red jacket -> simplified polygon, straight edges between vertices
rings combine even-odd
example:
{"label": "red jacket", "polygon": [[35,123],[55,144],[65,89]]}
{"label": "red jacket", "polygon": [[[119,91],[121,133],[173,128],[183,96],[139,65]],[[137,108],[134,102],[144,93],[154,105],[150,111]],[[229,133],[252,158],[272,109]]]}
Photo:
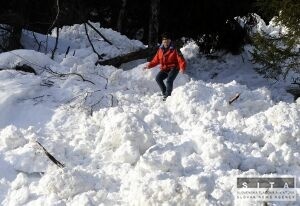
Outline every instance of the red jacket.
{"label": "red jacket", "polygon": [[163,70],[168,70],[175,67],[183,72],[184,71],[186,67],[186,63],[185,60],[181,54],[179,54],[177,50],[171,45],[170,46],[164,53],[164,49],[161,45],[156,54],[152,60],[148,65],[148,68],[151,68],[157,66],[159,63],[160,65],[160,69]]}

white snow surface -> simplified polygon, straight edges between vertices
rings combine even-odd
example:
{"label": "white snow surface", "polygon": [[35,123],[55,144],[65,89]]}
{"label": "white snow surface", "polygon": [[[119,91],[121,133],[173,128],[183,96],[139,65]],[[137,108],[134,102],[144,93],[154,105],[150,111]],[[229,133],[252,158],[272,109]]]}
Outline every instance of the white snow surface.
{"label": "white snow surface", "polygon": [[[54,59],[50,59],[51,54],[38,52],[34,39],[29,31],[24,31],[23,42],[27,49],[0,54],[0,67],[7,69],[0,72],[0,205],[169,205],[246,205],[251,203],[237,201],[234,196],[237,176],[252,176],[293,175],[300,179],[300,101],[292,102],[292,96],[286,93],[284,89],[285,81],[274,82],[261,78],[253,69],[248,51],[252,49],[248,45],[242,55],[234,56],[227,54],[211,61],[199,53],[197,45],[192,41],[187,43],[181,50],[187,61],[188,66],[185,74],[179,74],[174,83],[174,91],[166,102],[162,102],[159,89],[155,81],[158,67],[145,71],[143,63],[127,71],[110,66],[94,66],[98,56],[93,53],[85,36],[83,24],[62,28],[59,40],[60,47]],[[111,40],[114,46],[102,41],[93,31],[89,30],[98,51],[112,57],[144,47],[141,42],[129,39],[112,30],[101,28],[101,32]],[[17,64],[29,64],[37,71],[38,75],[11,70]],[[52,163],[36,141],[40,142],[55,158],[66,166],[62,169]],[[241,96],[231,104],[227,102],[239,92]],[[54,33],[49,38],[49,47],[53,46]],[[296,202],[290,202],[289,205],[300,205],[299,197]],[[69,54],[65,55],[66,46],[71,48]],[[56,73],[70,74],[58,77]],[[42,35],[36,34],[41,39],[46,38]],[[85,80],[73,73],[80,74]]]}

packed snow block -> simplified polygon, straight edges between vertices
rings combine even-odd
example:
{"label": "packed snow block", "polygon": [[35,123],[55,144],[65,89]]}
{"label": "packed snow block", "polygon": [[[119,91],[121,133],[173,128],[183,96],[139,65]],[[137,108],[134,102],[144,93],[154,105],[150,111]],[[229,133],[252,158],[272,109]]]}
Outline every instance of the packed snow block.
{"label": "packed snow block", "polygon": [[101,180],[89,173],[84,171],[78,170],[70,170],[66,169],[62,170],[61,169],[57,170],[51,170],[46,173],[40,180],[38,186],[40,193],[47,195],[53,193],[64,199],[70,198],[78,194],[92,190],[99,189],[99,184],[101,184]]}
{"label": "packed snow block", "polygon": [[29,180],[26,174],[22,173],[19,173],[15,179],[15,180],[11,182],[11,186],[2,203],[4,205],[23,205],[29,201],[30,199],[30,191],[28,187],[29,181]]}
{"label": "packed snow block", "polygon": [[27,142],[27,141],[22,133],[19,129],[12,125],[8,126],[2,130],[0,130],[0,151],[3,150],[11,150],[22,146],[26,144]]}
{"label": "packed snow block", "polygon": [[130,178],[128,181],[128,190],[122,187],[121,190],[121,194],[123,198],[132,205],[136,206],[143,205],[147,206],[154,205],[199,205],[200,202],[202,206],[203,205],[215,205],[213,198],[209,199],[208,195],[211,194],[214,188],[215,182],[214,178],[208,173],[197,174],[189,176],[180,176],[182,177],[173,176],[169,173],[162,173],[159,171],[155,173],[154,172],[148,173],[144,176],[140,176],[140,170],[138,169]]}
{"label": "packed snow block", "polygon": [[157,144],[147,150],[147,151],[141,158],[139,164],[139,169],[141,172],[142,177],[145,173],[159,170],[163,172],[169,172],[176,175],[181,176],[183,172],[183,168],[181,162],[182,155],[180,151],[178,151],[177,147],[172,144],[174,143],[169,143],[165,145],[161,145]]}
{"label": "packed snow block", "polygon": [[112,157],[114,161],[130,163],[133,164],[137,162],[141,155],[143,155],[148,148],[152,146],[155,142],[152,136],[152,133],[145,122],[137,115],[128,111],[120,111],[121,109],[117,108],[109,110],[108,113],[102,121],[103,123],[103,134],[101,141],[96,150],[100,153],[104,151],[113,151],[113,157]]}
{"label": "packed snow block", "polygon": [[206,168],[226,170],[237,169],[241,161],[241,156],[235,149],[231,147],[229,142],[225,140],[225,137],[218,135],[218,131],[214,131],[214,127],[210,129],[206,128],[199,129],[198,131],[194,131],[190,137],[194,141],[197,154],[200,156]]}
{"label": "packed snow block", "polygon": [[5,160],[9,162],[16,170],[21,171],[27,173],[36,173],[45,172],[47,169],[49,165],[49,161],[46,155],[41,152],[39,152],[37,148],[35,148],[29,143],[22,147],[20,147],[16,149],[5,153]]}
{"label": "packed snow block", "polygon": [[7,195],[5,199],[2,201],[3,205],[25,205],[30,199],[30,191],[28,186],[24,186],[19,189],[15,190],[10,190]]}
{"label": "packed snow block", "polygon": [[[51,58],[44,54],[36,51],[31,50],[19,49],[20,50],[15,50],[7,52],[1,53],[0,56],[0,68],[7,69],[13,69],[20,70],[33,73],[36,74],[40,74],[44,71],[46,67],[60,68],[62,71],[62,67],[56,62],[51,59]],[[22,65],[26,65],[27,66],[22,66]]]}

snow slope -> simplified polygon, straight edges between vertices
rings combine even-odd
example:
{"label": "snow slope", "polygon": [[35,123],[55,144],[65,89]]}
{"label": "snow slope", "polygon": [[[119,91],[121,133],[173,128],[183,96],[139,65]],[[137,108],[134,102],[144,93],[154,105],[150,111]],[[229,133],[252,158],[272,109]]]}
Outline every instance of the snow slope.
{"label": "snow slope", "polygon": [[[300,172],[300,124],[300,102],[292,102],[292,97],[282,89],[284,82],[275,83],[263,79],[254,72],[247,50],[240,56],[223,55],[220,59],[209,60],[199,54],[195,42],[189,42],[181,49],[188,62],[187,74],[177,76],[173,93],[165,103],[161,101],[159,89],[154,80],[159,68],[145,71],[142,63],[127,72],[110,66],[94,66],[97,56],[93,53],[84,34],[83,25],[62,28],[61,45],[70,45],[73,50],[66,56],[63,47],[58,51],[54,60],[49,59],[50,53],[44,54],[31,50],[19,50],[0,54],[0,65],[4,68],[11,68],[17,64],[32,63],[32,67],[37,70],[39,75],[28,74],[11,70],[0,70],[0,201],[2,205],[246,205],[251,203],[236,201],[234,197],[237,176],[261,175],[295,175],[299,182]],[[105,34],[113,41],[116,48],[94,38],[97,49],[109,57],[135,50],[144,46],[139,42],[131,40],[111,30],[105,30]],[[40,142],[52,155],[65,165],[64,169],[59,168],[50,161],[35,141]],[[28,49],[33,48],[32,36],[24,32],[23,40]],[[238,93],[242,94],[239,99],[231,104],[227,101]],[[70,75],[57,77],[52,71]],[[299,205],[299,199],[289,205]],[[86,81],[74,73],[82,75]]]}

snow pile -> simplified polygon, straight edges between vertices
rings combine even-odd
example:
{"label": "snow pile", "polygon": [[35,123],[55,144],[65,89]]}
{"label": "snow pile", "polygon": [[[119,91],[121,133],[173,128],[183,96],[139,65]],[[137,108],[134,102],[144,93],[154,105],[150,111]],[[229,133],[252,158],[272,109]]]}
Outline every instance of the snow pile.
{"label": "snow pile", "polygon": [[83,171],[75,171],[77,170],[69,171],[65,171],[57,170],[55,171],[50,171],[48,175],[44,176],[40,179],[39,184],[40,191],[42,191],[45,195],[53,193],[59,195],[57,196],[63,199],[71,196],[91,190],[95,189],[96,185],[100,185],[101,183],[100,179],[93,177],[93,175]]}
{"label": "snow pile", "polygon": [[[160,90],[154,81],[158,68],[145,71],[142,64],[128,71],[119,70],[111,66],[95,66],[96,55],[91,53],[89,45],[85,44],[83,24],[63,28],[60,37],[62,42],[78,41],[75,56],[58,54],[53,61],[46,55],[28,50],[21,50],[0,54],[0,65],[10,68],[18,63],[25,63],[24,59],[17,56],[22,56],[39,65],[34,69],[41,69],[38,75],[28,74],[12,70],[0,70],[0,201],[2,205],[176,205],[243,205],[247,203],[236,201],[234,195],[236,191],[236,177],[256,175],[295,175],[299,182],[300,112],[300,102],[293,103],[290,96],[280,89],[283,83],[273,84],[264,80],[255,73],[250,63],[247,51],[240,56],[223,55],[220,59],[209,60],[200,54],[195,42],[190,42],[181,49],[188,62],[187,73],[176,78],[172,95],[165,102],[161,101]],[[117,51],[103,41],[101,51],[107,52],[112,56],[129,48],[131,43],[135,49],[141,45],[134,41],[127,42],[118,33],[101,28],[101,32],[110,38],[117,48],[125,47]],[[50,154],[66,166],[62,169],[56,166],[45,154],[36,141],[40,142]],[[228,100],[240,93],[239,98],[230,105]],[[57,76],[46,68],[67,75]],[[92,38],[96,38],[96,34],[90,30]],[[298,205],[299,201],[290,204]]]}
{"label": "snow pile", "polygon": [[[98,147],[97,152],[101,153],[101,150],[105,150],[109,149],[114,151],[113,158],[118,161],[131,163],[132,164],[137,162],[141,155],[151,146],[155,143],[150,129],[145,122],[133,113],[127,113],[120,111],[120,108],[115,110],[109,111],[102,121],[103,129],[102,139]],[[114,122],[114,124],[111,123]]]}
{"label": "snow pile", "polygon": [[[107,42],[93,29],[87,24],[88,35],[96,51],[106,59],[107,59],[141,49],[146,47],[138,40],[131,40],[117,32],[110,29],[102,28],[99,23],[94,23],[90,22],[93,27],[99,31],[106,39],[112,43],[111,45]],[[61,62],[65,56],[72,56],[83,59],[94,55],[92,47],[87,37],[84,25],[82,24],[76,24],[72,26],[66,26],[62,27],[59,31],[58,46],[56,53],[56,58]],[[53,51],[56,39],[56,29],[53,29],[52,34],[47,37],[43,35],[29,31],[24,31],[22,36],[21,43],[27,48],[33,48],[36,50],[47,53],[51,53]]]}
{"label": "snow pile", "polygon": [[[271,19],[271,20],[267,25],[265,22],[260,16],[254,13],[250,15],[252,15],[253,20],[257,22],[257,24],[253,25],[251,28],[251,33],[257,33],[257,32],[261,33],[265,33],[270,35],[271,36],[275,37],[279,37],[287,32],[287,28],[281,25],[276,25],[275,20],[275,18]],[[248,23],[249,17],[236,17],[235,19],[239,22],[242,27],[246,27],[244,26]]]}
{"label": "snow pile", "polygon": [[3,150],[9,150],[14,149],[21,146],[25,145],[26,141],[24,138],[23,134],[14,126],[12,124],[1,131],[0,136],[1,136],[0,143],[0,148]]}

